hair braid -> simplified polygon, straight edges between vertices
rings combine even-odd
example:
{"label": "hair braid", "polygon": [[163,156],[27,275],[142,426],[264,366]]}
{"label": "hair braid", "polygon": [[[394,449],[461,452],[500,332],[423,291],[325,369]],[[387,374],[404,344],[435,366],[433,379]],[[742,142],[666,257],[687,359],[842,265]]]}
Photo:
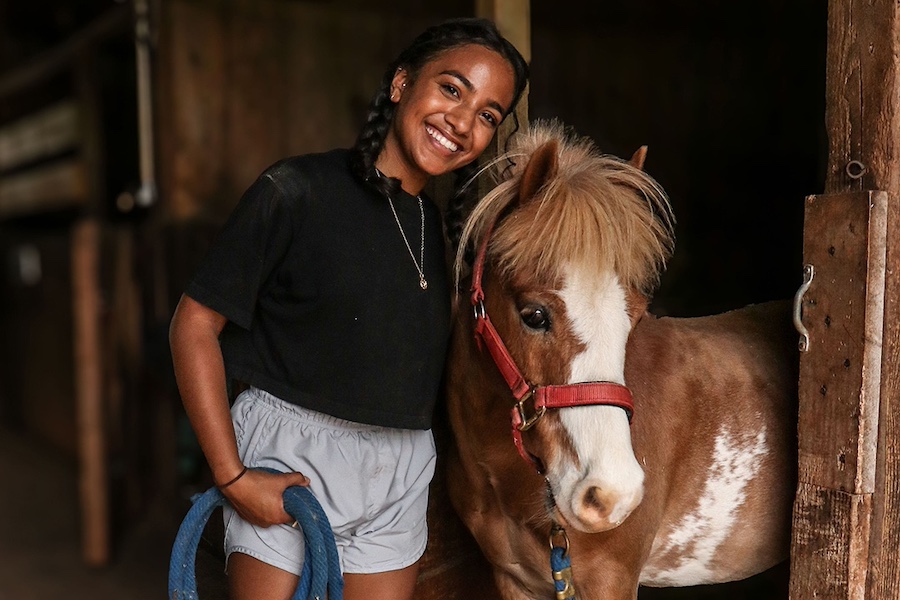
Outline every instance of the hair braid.
{"label": "hair braid", "polygon": [[455,179],[455,191],[448,201],[445,216],[446,233],[454,251],[458,245],[465,220],[478,198],[478,188],[473,179],[476,175],[479,167],[477,162],[473,162],[454,171]]}
{"label": "hair braid", "polygon": [[388,197],[397,193],[400,188],[400,182],[397,178],[380,177],[375,166],[375,162],[382,149],[397,106],[390,98],[390,88],[396,68],[389,68],[383,77],[380,85],[371,101],[366,120],[358,135],[352,155],[352,168],[355,175],[370,184],[381,194]]}

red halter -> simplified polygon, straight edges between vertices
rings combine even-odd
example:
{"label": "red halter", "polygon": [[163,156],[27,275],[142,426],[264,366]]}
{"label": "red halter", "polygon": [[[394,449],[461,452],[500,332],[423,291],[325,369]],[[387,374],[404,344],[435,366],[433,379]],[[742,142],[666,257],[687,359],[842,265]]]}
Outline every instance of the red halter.
{"label": "red halter", "polygon": [[[489,318],[485,308],[482,281],[487,246],[491,233],[489,228],[479,249],[473,266],[472,285],[472,303],[475,308],[475,334],[479,347],[486,346],[501,374],[512,392],[516,402],[511,412],[513,441],[520,455],[541,471],[537,461],[523,448],[522,433],[532,427],[548,409],[590,405],[606,405],[619,407],[626,411],[630,423],[634,411],[633,398],[629,389],[623,385],[611,382],[590,382],[561,385],[535,386],[526,381]],[[530,417],[526,415],[524,404],[529,397],[533,399],[534,411]]]}

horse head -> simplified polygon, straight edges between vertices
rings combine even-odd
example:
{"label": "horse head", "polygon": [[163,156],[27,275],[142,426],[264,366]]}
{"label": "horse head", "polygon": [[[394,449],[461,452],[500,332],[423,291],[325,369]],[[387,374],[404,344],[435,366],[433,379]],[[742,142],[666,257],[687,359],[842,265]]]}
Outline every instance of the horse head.
{"label": "horse head", "polygon": [[[517,164],[506,168],[498,185],[474,208],[464,228],[456,265],[459,274],[466,246],[484,247],[484,304],[523,377],[534,386],[563,385],[602,381],[625,385],[625,350],[630,331],[643,314],[673,245],[673,216],[664,192],[643,170],[644,147],[628,162],[599,153],[589,140],[572,136],[558,124],[538,122],[517,140],[506,157]],[[545,476],[557,510],[556,517],[583,532],[600,532],[619,526],[642,501],[644,475],[633,449],[628,415],[620,407],[593,405],[550,410],[522,435],[523,444]]]}

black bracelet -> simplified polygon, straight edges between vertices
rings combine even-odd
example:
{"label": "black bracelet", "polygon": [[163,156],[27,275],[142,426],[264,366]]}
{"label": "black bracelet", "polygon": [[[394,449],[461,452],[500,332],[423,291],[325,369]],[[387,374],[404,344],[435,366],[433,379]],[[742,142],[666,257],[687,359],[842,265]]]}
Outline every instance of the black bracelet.
{"label": "black bracelet", "polygon": [[216,486],[220,491],[230,486],[236,482],[242,477],[244,476],[250,467],[244,466],[242,471],[238,475],[228,482],[224,484]]}

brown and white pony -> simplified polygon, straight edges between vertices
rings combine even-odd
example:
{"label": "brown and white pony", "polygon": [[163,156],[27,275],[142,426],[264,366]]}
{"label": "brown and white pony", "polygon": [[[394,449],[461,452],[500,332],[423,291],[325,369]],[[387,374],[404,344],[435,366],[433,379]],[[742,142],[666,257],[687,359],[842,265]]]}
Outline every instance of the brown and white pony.
{"label": "brown and white pony", "polygon": [[647,312],[648,301],[673,247],[673,217],[666,196],[656,182],[642,171],[643,153],[628,162],[600,154],[590,141],[572,136],[556,123],[537,123],[508,153],[516,164],[472,212],[464,229],[456,269],[462,269],[464,248],[486,246],[483,280],[484,307],[523,377],[533,386],[601,381],[627,385],[633,394],[634,419],[618,406],[592,405],[548,410],[520,437],[530,461],[522,460],[510,437],[511,390],[487,351],[480,349],[472,333],[476,317],[466,295],[459,295],[448,366],[448,410],[455,441],[448,462],[448,485],[453,504],[490,562],[504,600],[554,598],[548,560],[551,523],[566,527],[578,599],[636,599],[638,586],[675,587],[740,580],[779,563],[788,556],[792,500],[796,483],[796,338],[786,303],[765,304],[703,318],[658,318]]}

